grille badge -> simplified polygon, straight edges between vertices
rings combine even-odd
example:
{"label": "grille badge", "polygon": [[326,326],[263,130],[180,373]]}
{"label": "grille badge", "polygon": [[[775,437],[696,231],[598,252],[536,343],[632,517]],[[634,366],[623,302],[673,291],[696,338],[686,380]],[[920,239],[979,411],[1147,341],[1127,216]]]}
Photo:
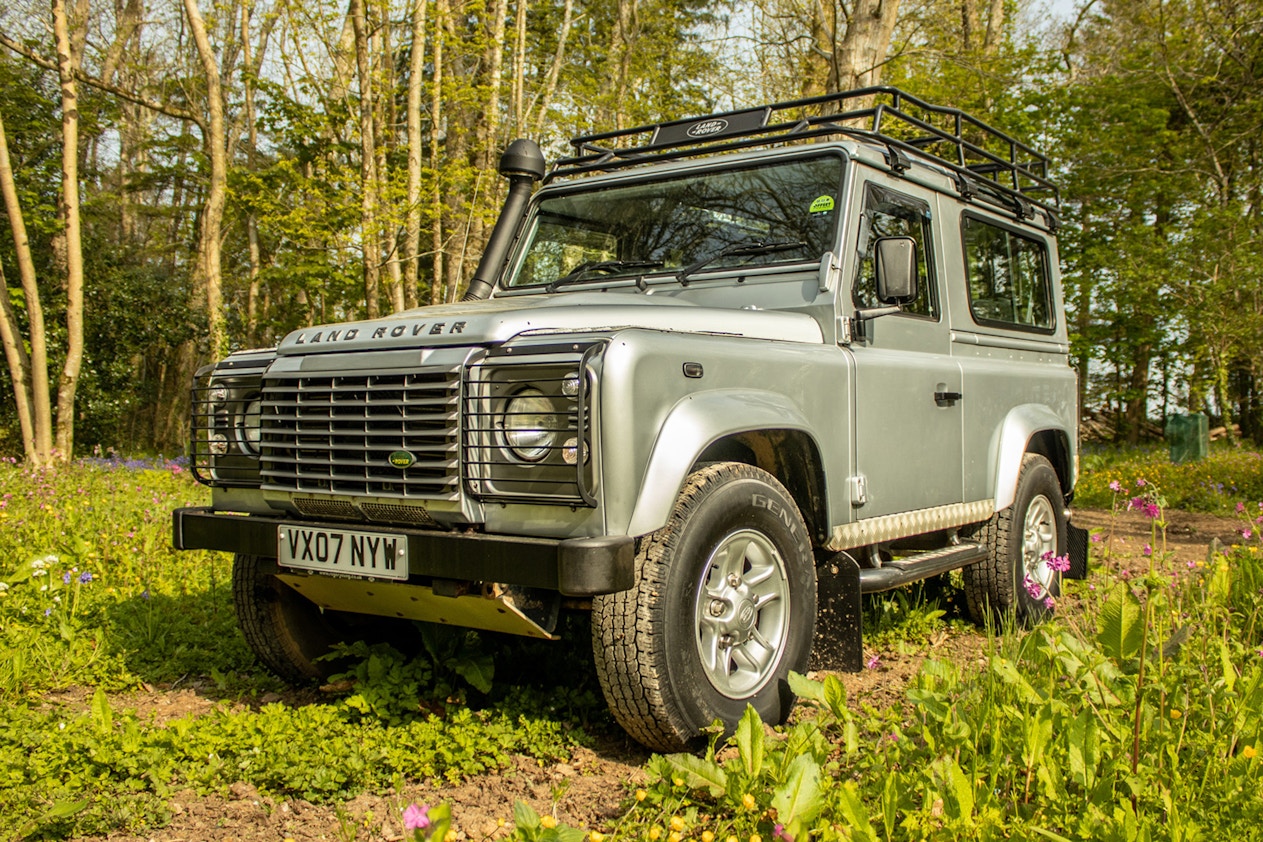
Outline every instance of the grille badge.
{"label": "grille badge", "polygon": [[387,458],[390,465],[398,469],[403,470],[413,465],[416,461],[416,457],[410,452],[406,450],[397,450],[390,453]]}

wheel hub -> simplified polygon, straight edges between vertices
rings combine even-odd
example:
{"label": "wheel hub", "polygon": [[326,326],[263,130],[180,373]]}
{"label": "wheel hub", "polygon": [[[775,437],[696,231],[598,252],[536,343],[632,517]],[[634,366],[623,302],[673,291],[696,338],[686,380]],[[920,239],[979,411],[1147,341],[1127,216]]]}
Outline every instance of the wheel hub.
{"label": "wheel hub", "polygon": [[1053,504],[1045,495],[1039,495],[1032,499],[1027,509],[1023,524],[1023,566],[1025,577],[1040,587],[1044,595],[1048,595],[1056,573],[1049,565],[1045,556],[1057,553],[1057,522]]}
{"label": "wheel hub", "polygon": [[718,691],[732,698],[744,698],[759,690],[773,675],[788,641],[789,583],[781,554],[766,536],[753,530],[738,530],[721,540],[709,558],[699,585],[695,614],[698,652],[707,678]]}

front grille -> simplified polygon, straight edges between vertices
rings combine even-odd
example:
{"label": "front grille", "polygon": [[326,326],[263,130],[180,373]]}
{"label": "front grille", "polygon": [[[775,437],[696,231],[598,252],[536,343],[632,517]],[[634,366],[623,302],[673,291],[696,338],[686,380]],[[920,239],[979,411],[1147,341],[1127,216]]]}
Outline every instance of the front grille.
{"label": "front grille", "polygon": [[261,462],[265,488],[286,491],[425,499],[455,500],[459,492],[459,418],[460,382],[459,369],[400,373],[293,375],[268,375],[262,385]]}

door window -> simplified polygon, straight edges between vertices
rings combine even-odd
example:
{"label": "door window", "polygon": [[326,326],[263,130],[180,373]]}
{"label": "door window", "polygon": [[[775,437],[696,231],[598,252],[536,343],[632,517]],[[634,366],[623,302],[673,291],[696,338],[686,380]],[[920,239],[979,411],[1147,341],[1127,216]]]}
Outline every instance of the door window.
{"label": "door window", "polygon": [[916,242],[918,281],[918,294],[915,300],[903,305],[903,312],[938,319],[937,299],[929,255],[931,243],[931,216],[928,204],[872,183],[865,185],[865,207],[860,224],[858,272],[853,287],[853,300],[856,307],[874,307],[882,305],[877,297],[874,253],[876,240],[885,237],[912,237]]}

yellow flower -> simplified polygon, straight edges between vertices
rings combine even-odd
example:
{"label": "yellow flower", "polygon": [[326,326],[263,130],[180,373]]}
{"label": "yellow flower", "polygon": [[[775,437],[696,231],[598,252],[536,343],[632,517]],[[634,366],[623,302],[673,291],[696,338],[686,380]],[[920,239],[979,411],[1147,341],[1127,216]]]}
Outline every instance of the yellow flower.
{"label": "yellow flower", "polygon": [[701,835],[702,842],[714,842],[715,837],[712,831],[706,830]]}
{"label": "yellow flower", "polygon": [[603,834],[597,831],[592,831],[589,835],[590,842],[603,842],[604,838]]}
{"label": "yellow flower", "polygon": [[672,817],[670,821],[670,826],[673,831],[681,831],[684,829],[685,823],[683,818],[677,815]]}
{"label": "yellow flower", "polygon": [[680,787],[684,786],[684,780],[681,778],[673,778],[672,780],[673,786]]}
{"label": "yellow flower", "polygon": [[1254,746],[1250,745],[1251,746],[1245,746],[1241,754],[1247,759],[1253,759],[1258,753]]}
{"label": "yellow flower", "polygon": [[752,834],[749,838],[749,842],[762,842],[762,837],[758,834]]}
{"label": "yellow flower", "polygon": [[661,834],[661,829],[657,827],[653,827],[649,829],[647,836],[652,842],[656,842],[660,838]]}
{"label": "yellow flower", "polygon": [[458,838],[457,832],[453,829],[449,829],[444,836],[444,842],[456,842]]}
{"label": "yellow flower", "polygon": [[557,819],[550,815],[546,815],[541,818],[540,822],[542,826],[548,829],[556,828],[557,824]]}
{"label": "yellow flower", "polygon": [[682,834],[677,831],[672,831],[668,837],[669,842],[681,842],[682,838]]}
{"label": "yellow flower", "polygon": [[1169,714],[1172,719],[1178,719],[1182,717],[1182,711],[1178,709],[1173,708]]}
{"label": "yellow flower", "polygon": [[635,800],[638,802],[642,802],[646,799],[647,795],[646,791],[642,789],[638,789],[635,793]]}
{"label": "yellow flower", "polygon": [[747,793],[742,796],[742,805],[747,810],[753,810],[756,806],[756,802],[752,794]]}

